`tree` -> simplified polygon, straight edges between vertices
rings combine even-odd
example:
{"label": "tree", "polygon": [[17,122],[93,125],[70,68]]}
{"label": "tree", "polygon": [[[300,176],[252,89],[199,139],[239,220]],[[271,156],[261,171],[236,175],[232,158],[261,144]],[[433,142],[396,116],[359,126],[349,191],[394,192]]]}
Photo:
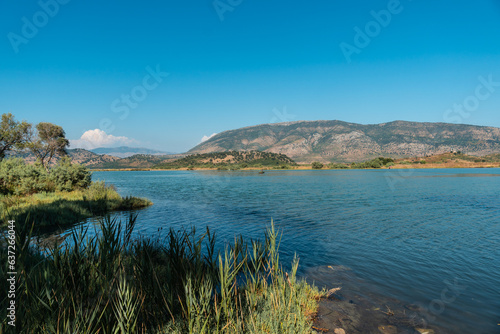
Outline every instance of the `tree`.
{"label": "tree", "polygon": [[48,172],[48,166],[54,155],[58,154],[64,157],[67,153],[65,147],[69,146],[69,142],[65,137],[65,133],[61,126],[50,123],[42,122],[36,125],[36,132],[30,131],[28,138],[29,143],[27,144],[29,148],[46,169]]}
{"label": "tree", "polygon": [[6,152],[16,149],[23,149],[25,145],[25,139],[28,132],[32,125],[24,121],[20,122],[17,122],[14,117],[11,113],[3,113],[1,118],[0,129],[0,162],[5,156]]}
{"label": "tree", "polygon": [[315,169],[321,169],[325,166],[320,162],[314,161],[316,162],[312,162],[312,168]]}

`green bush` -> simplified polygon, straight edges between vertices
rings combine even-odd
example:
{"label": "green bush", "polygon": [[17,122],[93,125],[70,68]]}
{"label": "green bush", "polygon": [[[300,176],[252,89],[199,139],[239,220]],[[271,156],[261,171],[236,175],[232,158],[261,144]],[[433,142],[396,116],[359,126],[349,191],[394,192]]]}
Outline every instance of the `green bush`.
{"label": "green bush", "polygon": [[316,162],[312,162],[312,164],[311,164],[313,169],[321,169],[325,166],[320,162],[314,161]]}
{"label": "green bush", "polygon": [[332,163],[328,165],[328,168],[333,169],[346,169],[350,167],[344,164],[338,163]]}
{"label": "green bush", "polygon": [[47,172],[45,168],[39,163],[31,164],[26,164],[22,158],[11,158],[0,161],[0,193],[6,195],[29,195],[41,192],[66,191],[72,191],[78,189],[84,189],[89,187],[91,183],[91,173],[83,166],[76,164],[72,164],[69,158],[62,159],[58,164]]}
{"label": "green bush", "polygon": [[49,184],[48,185],[47,173],[41,164],[27,165],[22,158],[12,158],[10,159],[5,159],[0,162],[0,193],[7,195],[23,195],[52,190]]}
{"label": "green bush", "polygon": [[57,191],[72,191],[78,189],[84,189],[89,187],[91,183],[91,172],[83,166],[78,164],[72,164],[70,159],[66,157],[60,160],[56,167],[51,169],[49,178],[54,184]]}
{"label": "green bush", "polygon": [[394,160],[391,158],[379,157],[374,159],[360,163],[352,163],[351,168],[381,168],[382,166],[386,166],[389,164],[394,164]]}

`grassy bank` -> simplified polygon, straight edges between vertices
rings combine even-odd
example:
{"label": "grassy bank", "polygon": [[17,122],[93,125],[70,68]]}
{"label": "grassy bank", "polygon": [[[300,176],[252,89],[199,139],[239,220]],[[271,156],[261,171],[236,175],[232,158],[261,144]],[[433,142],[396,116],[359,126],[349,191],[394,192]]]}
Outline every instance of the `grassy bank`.
{"label": "grassy bank", "polygon": [[[311,333],[311,319],[317,308],[317,300],[322,294],[316,288],[296,279],[298,260],[294,259],[290,272],[285,272],[280,264],[278,251],[280,238],[273,225],[267,231],[264,242],[246,241],[238,237],[233,244],[228,244],[222,254],[215,251],[215,237],[208,229],[202,235],[193,230],[176,231],[171,229],[164,238],[149,239],[143,238],[135,240],[131,238],[135,223],[135,216],[122,224],[108,217],[101,222],[101,231],[97,237],[89,238],[83,229],[66,239],[65,243],[43,251],[29,244],[30,237],[26,226],[17,226],[15,238],[17,263],[16,300],[16,332],[22,333]],[[9,319],[6,315],[8,298],[4,295],[0,307],[1,325],[0,332],[5,332]],[[0,252],[2,278],[6,275],[7,251],[3,248]],[[7,280],[0,280],[0,290],[8,291]]]}
{"label": "grassy bank", "polygon": [[112,186],[105,185],[104,182],[94,182],[87,188],[74,190],[69,192],[63,191],[37,193],[30,195],[12,195],[0,196],[0,226],[5,226],[8,220],[14,220],[17,222],[35,222],[35,228],[46,227],[54,227],[74,224],[87,218],[103,215],[112,211],[121,210],[128,210],[146,207],[152,204],[149,200],[141,198],[131,197],[122,198]]}

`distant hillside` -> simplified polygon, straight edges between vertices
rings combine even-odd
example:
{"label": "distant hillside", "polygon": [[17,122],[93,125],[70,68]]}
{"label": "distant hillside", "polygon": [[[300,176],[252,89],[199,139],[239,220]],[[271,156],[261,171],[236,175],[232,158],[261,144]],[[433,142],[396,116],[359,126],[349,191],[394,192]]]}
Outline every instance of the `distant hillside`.
{"label": "distant hillside", "polygon": [[[84,149],[67,149],[68,156],[72,159],[73,162],[88,166],[91,166],[103,163],[113,162],[120,159],[118,157],[107,155],[101,155],[88,151]],[[11,153],[7,154],[10,156],[14,156],[23,158],[26,162],[30,163],[34,163],[36,160],[35,156],[31,153]],[[51,165],[55,165],[60,158],[59,156],[55,156],[51,161]]]}
{"label": "distant hillside", "polygon": [[397,158],[438,154],[453,151],[461,151],[471,155],[484,155],[500,153],[500,128],[445,123],[426,123],[399,121],[370,125],[364,125],[333,120],[331,121],[302,121],[260,125],[222,132],[191,149],[188,153],[201,153],[255,150],[285,154],[298,162],[311,162],[316,160],[324,162],[360,162],[380,156]]}
{"label": "distant hillside", "polygon": [[181,154],[179,155],[152,155],[138,154],[132,156],[112,161],[106,162],[101,163],[90,166],[90,168],[107,169],[137,168],[150,168],[160,163],[168,161],[173,161],[186,156]]}
{"label": "distant hillside", "polygon": [[295,165],[294,161],[285,155],[267,152],[251,151],[240,152],[230,151],[231,152],[226,152],[199,154],[190,155],[171,162],[164,162],[156,165],[152,168],[164,169],[191,168],[221,168],[225,167],[232,168],[263,167],[278,167],[283,168],[291,165]]}
{"label": "distant hillside", "polygon": [[[186,154],[166,155],[153,155],[139,154],[124,158],[104,154],[100,155],[84,149],[67,149],[68,155],[74,163],[78,163],[86,166],[92,169],[110,169],[133,168],[150,168],[154,165],[162,162],[175,160],[184,157]],[[16,153],[10,152],[7,156],[14,156],[23,158],[27,163],[34,163],[36,159],[34,155],[30,153]],[[55,165],[60,158],[59,156],[55,156],[49,165]]]}
{"label": "distant hillside", "polygon": [[90,150],[92,152],[101,155],[103,154],[115,156],[120,158],[124,158],[139,154],[146,155],[166,155],[171,153],[145,148],[138,148],[123,146],[119,147],[111,148],[105,148],[103,147]]}

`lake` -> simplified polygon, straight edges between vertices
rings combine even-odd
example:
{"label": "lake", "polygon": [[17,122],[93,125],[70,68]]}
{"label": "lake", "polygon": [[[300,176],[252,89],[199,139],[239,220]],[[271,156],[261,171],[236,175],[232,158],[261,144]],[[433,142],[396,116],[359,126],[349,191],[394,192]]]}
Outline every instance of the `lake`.
{"label": "lake", "polygon": [[500,169],[435,169],[393,170],[327,170],[309,171],[303,170],[267,171],[261,175],[254,171],[170,171],[94,172],[93,180],[102,180],[115,185],[120,194],[146,197],[155,202],[153,206],[140,211],[136,231],[143,235],[158,235],[160,228],[197,226],[200,230],[207,225],[217,233],[220,242],[231,241],[239,234],[251,238],[261,238],[272,219],[283,232],[280,251],[283,263],[290,263],[295,252],[300,258],[301,274],[327,285],[324,276],[314,279],[314,273],[328,266],[345,266],[361,281],[376,290],[378,294],[401,301],[402,305],[419,305],[418,314],[431,324],[451,333],[500,333],[500,307]]}

